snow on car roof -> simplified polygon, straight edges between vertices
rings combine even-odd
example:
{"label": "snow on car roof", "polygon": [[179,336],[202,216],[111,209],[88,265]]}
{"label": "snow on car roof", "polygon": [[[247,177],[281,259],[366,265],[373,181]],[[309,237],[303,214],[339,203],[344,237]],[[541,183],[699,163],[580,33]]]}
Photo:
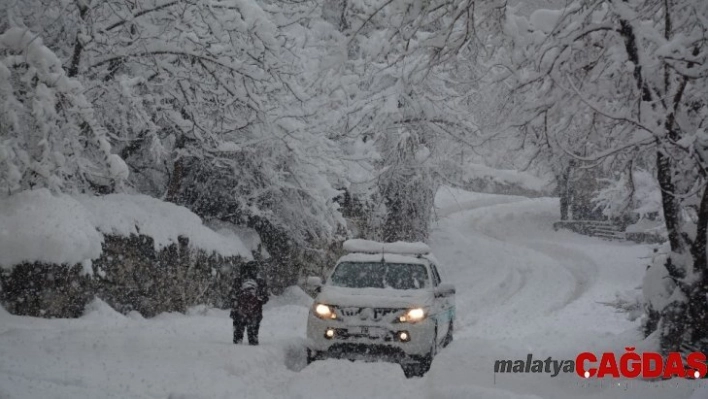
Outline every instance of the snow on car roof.
{"label": "snow on car roof", "polygon": [[419,257],[412,255],[391,254],[387,253],[383,254],[379,253],[375,254],[361,253],[351,253],[341,257],[337,263],[348,262],[367,262],[380,263],[383,257],[386,263],[393,263],[416,264],[428,265],[429,261],[426,257]]}
{"label": "snow on car roof", "polygon": [[392,243],[384,243],[362,239],[351,239],[343,242],[343,249],[348,252],[353,253],[374,253],[378,254],[382,253],[389,254],[416,255],[422,255],[429,254],[431,251],[430,247],[426,244],[421,242],[404,242],[400,241]]}

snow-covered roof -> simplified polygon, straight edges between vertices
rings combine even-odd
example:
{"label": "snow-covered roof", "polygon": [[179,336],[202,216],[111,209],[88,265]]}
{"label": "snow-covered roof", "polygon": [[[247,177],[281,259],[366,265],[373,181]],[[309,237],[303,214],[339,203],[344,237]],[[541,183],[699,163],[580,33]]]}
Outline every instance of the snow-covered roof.
{"label": "snow-covered roof", "polygon": [[69,264],[84,263],[88,272],[88,262],[101,256],[104,235],[128,236],[132,234],[143,234],[153,238],[156,251],[177,242],[179,236],[187,237],[191,247],[217,253],[223,256],[241,256],[251,259],[250,252],[237,235],[223,236],[203,225],[202,220],[188,209],[144,195],[115,194],[99,197],[85,195],[74,197],[65,194],[55,195],[46,189],[24,191],[0,200],[0,267],[10,268],[20,263],[37,261],[56,264]]}
{"label": "snow-covered roof", "polygon": [[343,242],[343,249],[348,252],[353,253],[374,253],[418,255],[430,254],[431,250],[427,244],[420,242],[404,242],[400,241],[392,243],[383,243],[369,240],[359,239],[351,239]]}

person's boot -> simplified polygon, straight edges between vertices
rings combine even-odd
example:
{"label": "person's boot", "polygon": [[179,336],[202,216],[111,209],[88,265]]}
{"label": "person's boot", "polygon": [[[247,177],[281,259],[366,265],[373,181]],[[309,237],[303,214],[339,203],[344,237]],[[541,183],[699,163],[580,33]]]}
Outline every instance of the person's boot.
{"label": "person's boot", "polygon": [[234,332],[233,339],[233,343],[236,344],[242,344],[243,342],[243,334],[238,334],[235,330]]}
{"label": "person's boot", "polygon": [[258,337],[259,323],[257,322],[252,324],[247,325],[247,329],[249,345],[255,346],[259,344],[258,339]]}

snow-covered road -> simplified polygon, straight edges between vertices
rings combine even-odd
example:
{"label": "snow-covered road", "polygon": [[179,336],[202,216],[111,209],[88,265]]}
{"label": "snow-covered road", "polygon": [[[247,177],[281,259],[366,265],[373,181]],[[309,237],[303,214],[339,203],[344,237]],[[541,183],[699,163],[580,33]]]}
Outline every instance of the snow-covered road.
{"label": "snow-covered road", "polygon": [[296,288],[268,304],[259,347],[235,346],[230,343],[230,322],[227,311],[195,308],[189,315],[167,314],[146,321],[138,315],[121,316],[99,302],[84,318],[73,320],[46,320],[12,316],[0,312],[0,398],[308,398],[576,398],[687,398],[700,382],[664,383],[621,382],[621,387],[608,380],[586,386],[574,375],[552,377],[545,374],[493,375],[495,359],[521,359],[531,352],[537,358],[573,359],[580,351],[620,351],[639,342],[638,324],[600,303],[614,300],[616,292],[634,291],[642,279],[648,246],[603,241],[551,229],[557,217],[557,200],[471,193],[443,188],[436,200],[440,221],[435,225],[430,244],[447,271],[447,278],[457,285],[458,318],[454,343],[438,354],[428,375],[420,379],[407,380],[398,366],[384,363],[363,363],[332,360],[317,362],[305,368],[302,346],[307,308],[312,301]]}

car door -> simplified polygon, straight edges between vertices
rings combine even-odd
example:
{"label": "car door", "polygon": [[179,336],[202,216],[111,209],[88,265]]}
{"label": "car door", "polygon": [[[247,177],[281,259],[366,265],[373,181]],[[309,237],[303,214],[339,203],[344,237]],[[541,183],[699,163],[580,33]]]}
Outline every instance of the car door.
{"label": "car door", "polygon": [[[446,338],[453,315],[454,297],[447,296],[441,297],[435,296],[434,301],[436,309],[436,317],[438,329],[438,343],[440,343]],[[434,287],[438,287],[443,282],[435,264],[431,263],[431,269],[433,276],[433,281]]]}

